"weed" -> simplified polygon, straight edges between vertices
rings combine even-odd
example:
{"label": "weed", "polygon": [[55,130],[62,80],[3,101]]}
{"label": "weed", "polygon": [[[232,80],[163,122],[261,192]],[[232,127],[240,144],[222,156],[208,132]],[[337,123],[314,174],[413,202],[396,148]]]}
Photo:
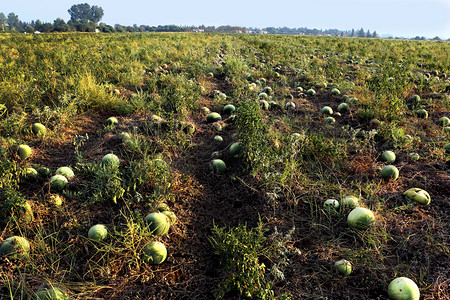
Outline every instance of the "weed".
{"label": "weed", "polygon": [[219,284],[219,288],[215,294],[217,299],[223,298],[232,292],[237,292],[239,296],[250,297],[256,297],[259,299],[273,299],[272,283],[265,278],[265,265],[259,261],[259,257],[267,255],[264,243],[266,239],[264,235],[265,230],[261,221],[257,227],[249,229],[244,225],[228,229],[214,225],[210,242],[214,249],[214,253],[219,256],[226,275],[225,279]]}

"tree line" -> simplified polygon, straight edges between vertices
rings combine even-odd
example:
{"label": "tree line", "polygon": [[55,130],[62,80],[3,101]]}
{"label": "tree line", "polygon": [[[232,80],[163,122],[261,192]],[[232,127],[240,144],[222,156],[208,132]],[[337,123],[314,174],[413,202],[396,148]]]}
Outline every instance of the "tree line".
{"label": "tree line", "polygon": [[[86,3],[73,5],[68,11],[70,18],[67,22],[61,18],[58,18],[52,22],[43,22],[39,20],[28,22],[24,22],[19,19],[19,16],[12,12],[7,15],[0,11],[0,32],[20,32],[24,33],[45,32],[102,32],[106,33],[123,32],[196,32],[219,33],[244,33],[267,34],[279,34],[302,35],[325,36],[355,37],[364,38],[378,38],[379,36],[376,31],[371,32],[362,28],[358,30],[318,29],[311,29],[304,27],[298,28],[278,27],[280,28],[269,27],[261,29],[257,28],[249,28],[229,25],[216,27],[203,25],[197,26],[160,25],[156,26],[140,25],[127,26],[116,24],[112,26],[99,21],[103,18],[104,13],[103,8],[96,6],[91,6]],[[425,37],[416,36],[414,39],[419,40],[425,40]],[[439,36],[434,38],[434,40],[440,40]]]}

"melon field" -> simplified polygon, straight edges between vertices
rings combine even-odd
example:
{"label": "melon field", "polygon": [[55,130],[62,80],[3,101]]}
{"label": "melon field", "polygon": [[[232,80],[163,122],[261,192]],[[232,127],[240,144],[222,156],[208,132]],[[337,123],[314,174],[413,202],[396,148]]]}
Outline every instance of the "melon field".
{"label": "melon field", "polygon": [[139,34],[0,34],[0,299],[420,299],[450,299],[450,46],[449,42],[264,35],[235,35],[180,33]]}

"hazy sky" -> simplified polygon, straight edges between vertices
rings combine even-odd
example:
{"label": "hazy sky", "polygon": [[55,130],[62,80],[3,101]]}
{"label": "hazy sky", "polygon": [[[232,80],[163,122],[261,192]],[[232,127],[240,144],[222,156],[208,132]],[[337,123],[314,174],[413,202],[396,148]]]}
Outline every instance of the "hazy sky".
{"label": "hazy sky", "polygon": [[212,26],[231,25],[262,28],[267,27],[304,27],[322,29],[357,30],[361,28],[365,30],[375,31],[379,34],[389,34],[406,37],[423,36],[430,38],[438,36],[444,39],[450,38],[450,0],[316,0],[312,1],[260,0],[256,1],[234,0],[221,1],[191,0],[156,1],[152,0],[83,0],[79,1],[69,0],[0,0],[0,12],[6,14],[13,12],[23,21],[39,20],[52,23],[58,17],[68,21],[70,17],[67,11],[73,4],[86,3],[102,7],[105,15],[101,21],[107,24],[136,25],[199,25]]}

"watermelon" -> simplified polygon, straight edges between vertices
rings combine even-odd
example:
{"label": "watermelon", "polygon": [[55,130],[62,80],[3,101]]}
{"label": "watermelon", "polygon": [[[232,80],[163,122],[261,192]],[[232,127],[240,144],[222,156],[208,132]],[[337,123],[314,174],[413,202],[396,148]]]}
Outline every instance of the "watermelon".
{"label": "watermelon", "polygon": [[29,255],[30,249],[30,245],[27,239],[23,237],[17,236],[13,236],[4,240],[0,247],[0,255],[6,255],[12,258],[27,258]]}
{"label": "watermelon", "polygon": [[381,177],[386,180],[391,180],[389,179],[396,180],[397,180],[399,176],[399,172],[397,168],[396,167],[392,165],[388,165],[383,168],[381,172]]}
{"label": "watermelon", "polygon": [[49,181],[52,189],[59,192],[62,192],[66,186],[68,182],[67,178],[65,176],[58,174],[53,176],[52,176]]}
{"label": "watermelon", "polygon": [[395,161],[396,157],[395,153],[393,151],[387,150],[389,151],[384,151],[381,155],[381,160],[388,163],[393,163]]}
{"label": "watermelon", "polygon": [[221,174],[225,173],[226,169],[226,165],[224,161],[220,159],[213,159],[212,161],[211,159],[209,166],[210,170],[215,172],[217,173],[221,173]]}
{"label": "watermelon", "polygon": [[355,208],[359,206],[359,199],[357,197],[353,196],[349,195],[351,196],[345,196],[341,201],[342,205],[345,207]]}
{"label": "watermelon", "polygon": [[411,188],[406,191],[402,194],[407,198],[405,199],[413,200],[422,205],[427,205],[431,202],[431,198],[428,192],[422,189],[418,188]]}
{"label": "watermelon", "polygon": [[231,145],[229,149],[229,152],[231,156],[235,156],[240,154],[242,150],[242,144],[239,142],[235,142],[232,144]]}
{"label": "watermelon", "polygon": [[323,203],[324,210],[329,211],[334,211],[338,209],[340,205],[338,200],[334,199],[328,199]]}
{"label": "watermelon", "polygon": [[161,212],[152,212],[145,217],[145,219],[149,224],[149,231],[153,234],[159,236],[163,235],[167,233],[170,227],[170,220],[167,215],[166,215]]}
{"label": "watermelon", "polygon": [[217,122],[222,120],[222,118],[220,114],[215,112],[211,112],[213,113],[208,114],[206,118],[207,122],[210,123]]}
{"label": "watermelon", "polygon": [[106,121],[106,124],[109,125],[114,125],[118,124],[118,122],[117,118],[113,117],[109,117]]}
{"label": "watermelon", "polygon": [[43,124],[39,123],[34,123],[31,128],[33,133],[38,136],[42,136],[46,134],[46,128]]}
{"label": "watermelon", "polygon": [[346,275],[350,275],[352,271],[352,266],[350,262],[347,260],[343,259],[336,262],[335,263],[335,267],[341,274]]}
{"label": "watermelon", "polygon": [[60,289],[56,287],[53,287],[45,289],[39,289],[35,294],[35,298],[33,299],[40,300],[68,300],[69,296],[64,292]]}
{"label": "watermelon", "polygon": [[61,167],[57,169],[55,173],[56,174],[62,175],[68,179],[70,179],[74,177],[75,176],[73,170],[69,167]]}
{"label": "watermelon", "polygon": [[348,104],[344,102],[342,103],[340,103],[337,109],[338,111],[342,113],[343,112],[348,112],[350,109]]}
{"label": "watermelon", "polygon": [[388,287],[388,294],[390,299],[395,300],[420,300],[420,292],[418,287],[415,282],[410,279],[406,277],[398,277],[391,281]]}
{"label": "watermelon", "polygon": [[236,109],[234,105],[230,104],[226,105],[225,105],[223,109],[223,112],[227,114],[230,114],[236,111]]}
{"label": "watermelon", "polygon": [[158,241],[153,241],[145,246],[144,250],[143,257],[144,262],[151,264],[160,264],[166,260],[167,256],[167,250],[163,243],[162,243]]}
{"label": "watermelon", "polygon": [[348,225],[354,228],[363,230],[369,228],[375,221],[375,217],[372,211],[366,208],[360,207],[355,207],[349,214],[347,218],[347,221]]}
{"label": "watermelon", "polygon": [[20,144],[17,150],[17,153],[21,160],[24,160],[31,156],[32,153],[32,149],[27,145],[22,144],[21,146]]}
{"label": "watermelon", "polygon": [[120,165],[120,161],[118,157],[114,154],[110,153],[111,154],[107,154],[102,158],[101,163],[103,165],[105,165],[115,167],[119,167]]}
{"label": "watermelon", "polygon": [[101,224],[96,224],[89,229],[88,234],[88,238],[100,242],[106,238],[108,234],[108,231],[105,225]]}
{"label": "watermelon", "polygon": [[324,106],[321,110],[321,113],[324,115],[331,115],[333,114],[333,110],[332,108],[328,106]]}

